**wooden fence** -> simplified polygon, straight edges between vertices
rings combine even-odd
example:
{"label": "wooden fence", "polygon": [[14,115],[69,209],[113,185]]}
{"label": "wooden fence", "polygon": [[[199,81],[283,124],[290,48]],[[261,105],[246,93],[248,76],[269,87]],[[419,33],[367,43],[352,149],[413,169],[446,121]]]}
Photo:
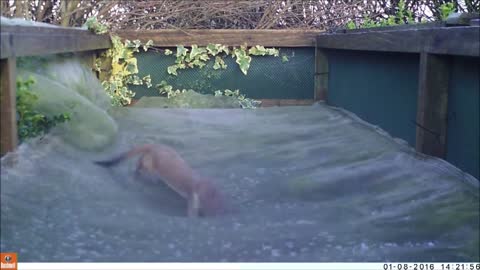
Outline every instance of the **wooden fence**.
{"label": "wooden fence", "polygon": [[[194,44],[204,46],[210,43],[219,43],[231,46],[238,46],[243,44],[282,47],[315,47],[316,64],[315,69],[315,100],[328,100],[328,87],[329,67],[326,49],[411,53],[420,54],[418,92],[416,142],[416,149],[420,152],[444,158],[447,123],[446,119],[447,115],[449,56],[462,56],[479,57],[480,45],[480,28],[476,26],[459,26],[455,27],[435,26],[414,26],[397,28],[344,31],[339,33],[322,33],[316,30],[156,30],[126,31],[115,33],[125,39],[146,41],[151,39],[157,47],[173,47],[179,44],[187,46]],[[12,150],[17,145],[15,98],[15,58],[21,56],[39,55],[68,52],[91,51],[109,48],[111,44],[108,36],[99,36],[80,29],[13,26],[2,26],[1,34],[1,154]],[[268,101],[270,105],[281,104],[310,104],[304,100],[294,101]],[[428,130],[432,130],[441,135],[439,140],[434,140]]]}
{"label": "wooden fence", "polygon": [[445,158],[446,148],[448,90],[449,90],[450,59],[454,56],[480,57],[480,26],[454,26],[448,27],[444,25],[434,26],[415,26],[383,28],[346,31],[336,33],[327,33],[319,35],[316,39],[317,51],[317,74],[320,87],[318,95],[326,98],[328,103],[328,50],[341,50],[404,53],[420,54],[419,66],[418,97],[416,125],[416,141],[415,146],[417,151],[430,155]]}
{"label": "wooden fence", "polygon": [[77,52],[89,52],[95,55],[96,50],[109,48],[111,44],[109,36],[105,35],[96,35],[86,30],[72,28],[50,27],[26,26],[1,26],[1,45],[0,58],[1,86],[0,90],[1,96],[0,101],[1,111],[0,128],[1,132],[0,137],[0,154],[2,155],[10,151],[14,150],[18,142],[17,133],[16,110],[16,57],[54,54],[58,53]]}

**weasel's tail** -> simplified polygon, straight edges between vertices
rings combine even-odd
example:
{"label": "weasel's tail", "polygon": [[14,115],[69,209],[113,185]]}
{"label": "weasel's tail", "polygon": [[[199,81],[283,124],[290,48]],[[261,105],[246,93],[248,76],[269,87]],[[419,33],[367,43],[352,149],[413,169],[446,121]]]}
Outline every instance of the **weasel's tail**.
{"label": "weasel's tail", "polygon": [[112,158],[108,160],[100,161],[94,161],[95,164],[105,167],[108,167],[113,166],[119,163],[124,160],[132,157],[138,154],[147,152],[148,151],[152,148],[151,145],[141,145],[143,146],[138,146],[133,148],[130,150]]}
{"label": "weasel's tail", "polygon": [[117,156],[109,160],[99,161],[94,161],[95,164],[105,167],[109,167],[117,164],[123,160],[127,158],[127,153],[123,153],[123,154]]}

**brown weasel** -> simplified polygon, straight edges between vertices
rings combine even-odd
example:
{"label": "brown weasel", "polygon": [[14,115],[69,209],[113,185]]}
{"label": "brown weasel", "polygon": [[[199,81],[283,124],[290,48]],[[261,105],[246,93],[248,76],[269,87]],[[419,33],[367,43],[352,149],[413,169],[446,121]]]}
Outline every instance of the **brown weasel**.
{"label": "brown weasel", "polygon": [[136,175],[143,174],[147,174],[152,178],[154,182],[163,181],[188,202],[188,208],[187,212],[188,216],[193,217],[202,215],[207,216],[219,215],[224,213],[224,202],[223,197],[219,190],[214,186],[212,182],[196,173],[176,151],[170,147],[160,144],[148,144],[134,147],[130,150],[108,160],[104,161],[95,161],[94,163],[105,167],[109,167],[115,165],[124,160],[140,154],[136,169]]}

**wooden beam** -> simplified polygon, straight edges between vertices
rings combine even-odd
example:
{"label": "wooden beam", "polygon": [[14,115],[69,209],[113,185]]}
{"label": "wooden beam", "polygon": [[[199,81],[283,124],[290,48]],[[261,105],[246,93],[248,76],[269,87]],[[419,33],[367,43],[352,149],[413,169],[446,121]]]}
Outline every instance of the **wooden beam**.
{"label": "wooden beam", "polygon": [[323,49],[316,48],[315,53],[315,76],[314,85],[315,83],[314,99],[315,101],[322,100],[327,100],[329,70],[327,54]]}
{"label": "wooden beam", "polygon": [[311,99],[258,99],[263,102],[261,103],[260,107],[284,106],[305,106],[312,105],[315,101]]}
{"label": "wooden beam", "polygon": [[[313,104],[315,100],[311,99],[256,99],[262,102],[260,106],[261,107],[284,106],[308,106]],[[132,99],[132,102],[128,105],[126,106],[133,106],[140,100],[138,99]]]}
{"label": "wooden beam", "polygon": [[476,26],[460,26],[455,27],[421,28],[417,29],[395,30],[391,29],[389,30],[367,31],[326,34],[322,34],[317,37],[317,46],[321,48],[356,50],[394,52],[415,53],[428,52],[426,53],[468,56],[480,57],[480,27]]}
{"label": "wooden beam", "polygon": [[167,30],[131,30],[119,31],[115,33],[124,39],[135,40],[137,39],[143,42],[147,42],[149,40],[153,40],[154,46],[163,47],[174,47],[178,45],[182,45],[189,46],[195,44],[201,46],[205,46],[211,43],[217,43],[232,46],[239,46],[245,43],[249,45],[258,45],[278,47],[315,47],[315,39],[317,35],[323,32],[319,30],[241,30],[234,29],[224,30],[215,29],[201,30]]}
{"label": "wooden beam", "polygon": [[426,53],[422,53],[420,57],[419,82],[418,91],[416,142],[416,151],[445,159],[446,149],[447,121],[448,92],[449,78],[449,58],[446,56],[435,55]]}
{"label": "wooden beam", "polygon": [[47,27],[19,26],[2,26],[1,31],[1,50],[0,55],[2,59],[10,57],[41,55],[60,53],[88,51],[93,50],[110,48],[111,42],[108,35],[97,35],[86,30],[73,28]]}
{"label": "wooden beam", "polygon": [[429,22],[427,23],[413,24],[409,24],[390,26],[378,26],[366,28],[346,29],[337,29],[332,32],[333,33],[348,33],[369,32],[377,32],[381,31],[398,30],[415,30],[427,28],[433,28],[444,27],[446,26],[445,22]]}
{"label": "wooden beam", "polygon": [[18,144],[16,114],[16,58],[0,59],[0,82],[1,86],[0,91],[0,104],[1,108],[0,125],[0,153],[2,156],[6,153],[14,150]]}

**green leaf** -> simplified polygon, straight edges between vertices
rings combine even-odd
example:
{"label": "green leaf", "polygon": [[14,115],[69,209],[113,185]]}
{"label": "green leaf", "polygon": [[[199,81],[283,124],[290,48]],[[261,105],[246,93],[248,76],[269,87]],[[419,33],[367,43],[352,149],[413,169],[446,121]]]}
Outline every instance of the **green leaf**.
{"label": "green leaf", "polygon": [[151,76],[149,75],[145,76],[142,79],[142,80],[145,84],[148,87],[146,88],[151,88],[152,86],[151,80]]}
{"label": "green leaf", "polygon": [[267,54],[267,51],[263,46],[257,45],[255,47],[251,47],[248,52],[250,55],[263,56]]}
{"label": "green leaf", "polygon": [[130,76],[129,79],[129,83],[133,84],[134,85],[142,85],[143,83],[141,79],[136,75],[132,75],[134,76]]}
{"label": "green leaf", "polygon": [[108,26],[99,22],[98,21],[96,17],[97,16],[95,16],[88,18],[83,26],[84,27],[85,27],[92,32],[96,34],[104,34],[108,32]]}
{"label": "green leaf", "polygon": [[198,59],[202,61],[207,61],[211,58],[205,53],[199,55],[197,55],[195,59]]}
{"label": "green leaf", "polygon": [[239,66],[243,74],[244,73],[246,76],[250,66],[251,58],[250,56],[246,55],[246,51],[245,50],[241,48],[242,49],[235,49],[233,53],[234,54],[236,58],[236,62]]}
{"label": "green leaf", "polygon": [[355,29],[356,27],[355,23],[353,21],[349,21],[346,25],[346,28],[349,29]]}
{"label": "green leaf", "polygon": [[203,68],[206,64],[203,62],[197,59],[195,60],[191,63],[193,68],[193,66],[198,66],[199,68]]}
{"label": "green leaf", "polygon": [[173,75],[177,76],[178,75],[177,71],[178,67],[178,65],[171,65],[173,66],[169,66],[167,69],[167,73]]}
{"label": "green leaf", "polygon": [[220,44],[210,44],[212,43],[208,44],[206,48],[208,52],[209,53],[213,56],[216,56],[219,52],[218,45]]}
{"label": "green leaf", "polygon": [[125,61],[127,64],[125,68],[126,74],[124,75],[134,74],[138,73],[137,60],[136,58],[129,58],[131,59],[126,59]]}
{"label": "green leaf", "polygon": [[208,44],[206,48],[207,52],[213,56],[215,56],[221,53],[222,52],[226,52],[224,53],[229,54],[229,50],[227,46],[220,44]]}
{"label": "green leaf", "polygon": [[220,56],[216,56],[215,58],[215,62],[213,66],[214,69],[216,70],[222,68],[222,69],[226,69],[227,66],[224,61]]}
{"label": "green leaf", "polygon": [[167,55],[171,55],[173,52],[171,50],[167,49],[165,49],[164,54]]}
{"label": "green leaf", "polygon": [[202,47],[198,47],[197,45],[192,45],[190,55],[190,59],[194,59],[199,55],[204,54],[208,57],[206,49]]}
{"label": "green leaf", "polygon": [[188,49],[187,49],[182,45],[178,45],[177,48],[176,57],[178,58],[183,56],[184,58],[187,55],[188,51]]}
{"label": "green leaf", "polygon": [[279,55],[279,50],[274,48],[268,48],[267,50],[266,48],[266,53],[267,55],[271,55],[275,57],[278,57]]}
{"label": "green leaf", "polygon": [[284,63],[289,61],[288,56],[284,54],[282,56],[282,62]]}
{"label": "green leaf", "polygon": [[146,51],[153,45],[153,41],[152,40],[148,40],[146,44],[143,45],[144,52],[145,51]]}

